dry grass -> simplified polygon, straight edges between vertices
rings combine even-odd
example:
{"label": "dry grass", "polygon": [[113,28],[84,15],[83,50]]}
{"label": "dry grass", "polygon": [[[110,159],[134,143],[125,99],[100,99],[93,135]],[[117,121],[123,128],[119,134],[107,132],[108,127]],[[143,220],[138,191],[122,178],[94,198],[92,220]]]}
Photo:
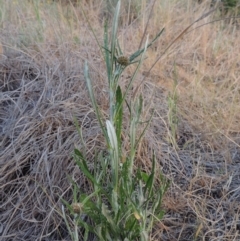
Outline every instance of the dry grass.
{"label": "dry grass", "polygon": [[[80,186],[87,189],[87,184],[76,167],[71,155],[74,145],[82,146],[72,120],[75,115],[81,126],[90,157],[97,148],[103,148],[101,133],[91,106],[83,77],[83,63],[86,58],[91,66],[91,76],[95,84],[95,92],[103,110],[107,116],[108,102],[104,93],[107,91],[106,76],[100,51],[79,6],[70,4],[62,6],[59,2],[40,4],[40,1],[0,1],[1,8],[0,21],[1,36],[0,61],[0,205],[0,240],[70,240],[61,212],[61,197],[71,202],[72,193],[68,175],[78,181]],[[181,31],[208,10],[207,2],[197,6],[190,1],[169,1],[157,0],[147,33],[152,37],[165,25],[165,33],[148,54],[148,58],[143,67],[139,82],[145,77],[144,83],[140,89],[144,96],[147,110],[149,104],[155,107],[156,111],[152,124],[139,150],[139,164],[149,169],[151,153],[149,149],[154,147],[157,152],[158,160],[165,174],[173,181],[164,203],[166,214],[162,222],[157,225],[153,235],[153,240],[225,240],[240,240],[240,175],[240,107],[239,103],[240,99],[240,30],[238,22],[230,23],[219,21],[191,31],[176,43],[161,59],[148,76],[144,76],[155,60]],[[136,8],[132,16],[124,8],[119,38],[127,55],[138,47],[150,9],[142,12],[144,5],[149,5],[143,1],[140,9]],[[178,112],[179,121],[177,138],[178,148],[172,146],[168,141],[169,132],[167,94],[173,90],[175,76],[177,76]],[[103,2],[87,1],[82,5],[101,43],[102,42],[104,8]],[[205,23],[217,17],[217,12],[197,24]],[[123,76],[123,86],[128,80],[128,76]],[[133,70],[129,66],[129,75]]]}

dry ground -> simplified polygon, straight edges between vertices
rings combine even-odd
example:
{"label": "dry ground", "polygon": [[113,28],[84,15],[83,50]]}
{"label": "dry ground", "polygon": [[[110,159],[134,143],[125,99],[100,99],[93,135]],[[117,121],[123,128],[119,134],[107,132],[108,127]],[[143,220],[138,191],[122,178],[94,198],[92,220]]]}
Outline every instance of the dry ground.
{"label": "dry ground", "polygon": [[[88,188],[71,155],[75,144],[81,148],[80,140],[73,122],[74,115],[83,129],[84,139],[88,147],[89,161],[97,148],[104,148],[101,133],[89,100],[83,76],[83,62],[88,59],[97,99],[107,117],[108,110],[106,74],[101,53],[79,6],[71,4],[47,1],[10,1],[0,0],[0,40],[1,44],[0,67],[0,241],[21,240],[27,241],[40,240],[70,240],[61,212],[61,198],[72,201],[72,191],[68,176],[75,178],[81,187]],[[150,105],[155,108],[154,119],[138,152],[137,164],[147,169],[150,167],[151,147],[156,150],[159,163],[164,173],[172,182],[171,186],[164,200],[165,217],[156,227],[153,233],[153,240],[178,241],[194,240],[239,241],[240,237],[240,57],[240,33],[239,20],[217,21],[199,28],[195,27],[219,18],[219,12],[215,12],[193,26],[188,34],[175,43],[153,68],[150,75],[146,76],[146,72],[176,36],[186,27],[209,10],[209,4],[206,0],[200,5],[189,0],[173,1],[156,0],[147,31],[151,39],[164,26],[166,31],[150,50],[138,78],[136,85],[145,79],[139,91],[144,95],[146,112]],[[132,6],[129,14],[129,6],[125,4],[122,13],[119,39],[126,55],[131,54],[138,48],[150,11],[149,3],[143,0]],[[108,15],[104,1],[92,1],[81,2],[86,14],[101,44],[103,32],[103,18]],[[175,89],[177,94],[177,111],[178,123],[170,123],[168,118],[176,113],[169,106],[168,97]],[[121,82],[125,84],[134,67],[129,67]],[[174,126],[177,128],[176,135],[172,136]]]}

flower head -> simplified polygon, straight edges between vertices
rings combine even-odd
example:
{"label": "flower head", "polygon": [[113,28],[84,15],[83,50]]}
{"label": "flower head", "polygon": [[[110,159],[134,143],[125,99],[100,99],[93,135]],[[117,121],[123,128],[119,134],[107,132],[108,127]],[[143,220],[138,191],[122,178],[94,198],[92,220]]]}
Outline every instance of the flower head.
{"label": "flower head", "polygon": [[121,65],[123,66],[127,66],[130,62],[128,57],[124,56],[121,56],[117,58],[117,62]]}

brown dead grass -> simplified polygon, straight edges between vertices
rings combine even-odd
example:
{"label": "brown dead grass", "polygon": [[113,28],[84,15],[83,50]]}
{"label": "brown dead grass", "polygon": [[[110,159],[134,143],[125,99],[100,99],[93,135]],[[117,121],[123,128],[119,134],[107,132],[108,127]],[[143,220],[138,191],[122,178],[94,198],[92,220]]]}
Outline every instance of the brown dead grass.
{"label": "brown dead grass", "polygon": [[[95,150],[104,148],[101,133],[89,100],[83,76],[84,59],[89,62],[97,99],[106,117],[108,113],[106,75],[100,52],[79,6],[68,4],[63,6],[59,2],[36,5],[22,0],[10,5],[10,1],[1,1],[2,11],[6,14],[0,20],[1,37],[0,64],[0,216],[0,240],[8,241],[13,240],[70,240],[61,212],[61,197],[71,202],[72,192],[68,175],[77,181],[80,187],[88,189],[88,185],[76,166],[71,155],[74,145],[83,148],[72,119],[75,115],[82,129],[90,161]],[[138,78],[139,83],[145,77],[144,83],[140,89],[144,96],[146,113],[150,105],[156,109],[152,124],[145,137],[138,152],[137,163],[147,170],[151,164],[151,148],[156,150],[159,163],[165,175],[172,180],[172,185],[164,200],[165,217],[156,227],[153,233],[153,240],[230,240],[240,240],[240,189],[240,132],[239,116],[240,110],[240,43],[240,25],[219,21],[191,31],[181,39],[164,55],[148,76],[144,74],[174,38],[191,23],[208,10],[207,2],[200,5],[193,4],[189,1],[165,1],[157,0],[147,33],[152,37],[165,25],[165,33],[149,52],[141,73]],[[133,53],[138,47],[150,9],[146,3],[147,10],[122,17],[119,38],[126,55]],[[177,78],[178,108],[179,119],[177,140],[178,148],[173,147],[168,141],[169,130],[167,96],[169,92],[173,91],[175,74]],[[86,1],[83,5],[86,13],[101,43],[102,39],[104,8],[95,1]],[[128,72],[123,78],[122,84],[126,83],[134,67],[129,67]],[[217,17],[217,12],[197,24],[206,23]]]}

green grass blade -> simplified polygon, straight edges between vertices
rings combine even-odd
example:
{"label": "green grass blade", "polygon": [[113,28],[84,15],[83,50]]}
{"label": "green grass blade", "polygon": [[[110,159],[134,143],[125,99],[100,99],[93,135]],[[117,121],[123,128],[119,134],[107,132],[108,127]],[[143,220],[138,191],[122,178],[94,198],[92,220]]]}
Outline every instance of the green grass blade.
{"label": "green grass blade", "polygon": [[165,214],[164,210],[160,210],[158,214],[156,216],[158,220],[162,220],[162,219]]}
{"label": "green grass blade", "polygon": [[128,236],[129,238],[130,233],[133,232],[133,231],[137,225],[138,223],[137,224],[137,219],[135,218],[133,219],[132,217],[129,223],[128,221],[126,224],[126,229],[128,232],[127,238]]}
{"label": "green grass blade", "polygon": [[84,156],[82,154],[79,150],[75,148],[74,150],[74,154],[80,158],[82,160],[84,160]]}
{"label": "green grass blade", "polygon": [[108,82],[108,83],[110,87],[111,75],[112,71],[112,67],[110,59],[110,51],[108,49],[108,40],[109,42],[108,33],[108,28],[107,21],[105,22],[104,31],[104,44],[105,56],[106,70],[107,68]]}
{"label": "green grass blade", "polygon": [[73,198],[74,202],[77,202],[77,197],[78,189],[76,183],[74,183],[73,186]]}
{"label": "green grass blade", "polygon": [[157,194],[157,199],[154,206],[154,210],[158,211],[160,210],[161,212],[161,209],[162,199],[165,194],[167,191],[170,185],[170,181],[161,174],[160,175],[160,187]]}
{"label": "green grass blade", "polygon": [[74,150],[75,156],[75,160],[80,169],[84,174],[93,184],[98,185],[98,184],[95,179],[94,177],[89,170],[85,159],[79,150],[75,149]]}
{"label": "green grass blade", "polygon": [[117,3],[115,12],[114,16],[112,29],[111,44],[111,70],[113,70],[114,58],[116,43],[117,35],[118,23],[119,19],[120,7],[121,1],[117,1],[119,2]]}
{"label": "green grass blade", "polygon": [[148,179],[144,189],[144,195],[145,197],[147,190],[148,192],[148,198],[152,195],[153,185],[154,185],[155,171],[155,167],[156,163],[154,162],[156,162],[155,158],[155,154],[153,152],[152,163],[152,168],[151,173]]}
{"label": "green grass blade", "polygon": [[120,46],[118,39],[117,38],[117,43],[116,41],[117,47],[116,48],[117,52],[117,56],[119,56],[123,55],[123,53]]}
{"label": "green grass blade", "polygon": [[137,112],[136,114],[137,120],[138,123],[142,112],[143,102],[142,94],[141,96],[140,94],[138,101]]}
{"label": "green grass blade", "polygon": [[122,92],[120,86],[118,86],[116,93],[116,114],[114,120],[114,121],[116,128],[116,133],[118,142],[119,150],[120,152],[121,148],[121,137],[122,129],[123,113],[123,105],[121,104],[123,101]]}
{"label": "green grass blade", "polygon": [[148,178],[149,180],[149,175],[147,173],[143,172],[140,171],[141,179],[142,180],[143,180],[146,185]]}

